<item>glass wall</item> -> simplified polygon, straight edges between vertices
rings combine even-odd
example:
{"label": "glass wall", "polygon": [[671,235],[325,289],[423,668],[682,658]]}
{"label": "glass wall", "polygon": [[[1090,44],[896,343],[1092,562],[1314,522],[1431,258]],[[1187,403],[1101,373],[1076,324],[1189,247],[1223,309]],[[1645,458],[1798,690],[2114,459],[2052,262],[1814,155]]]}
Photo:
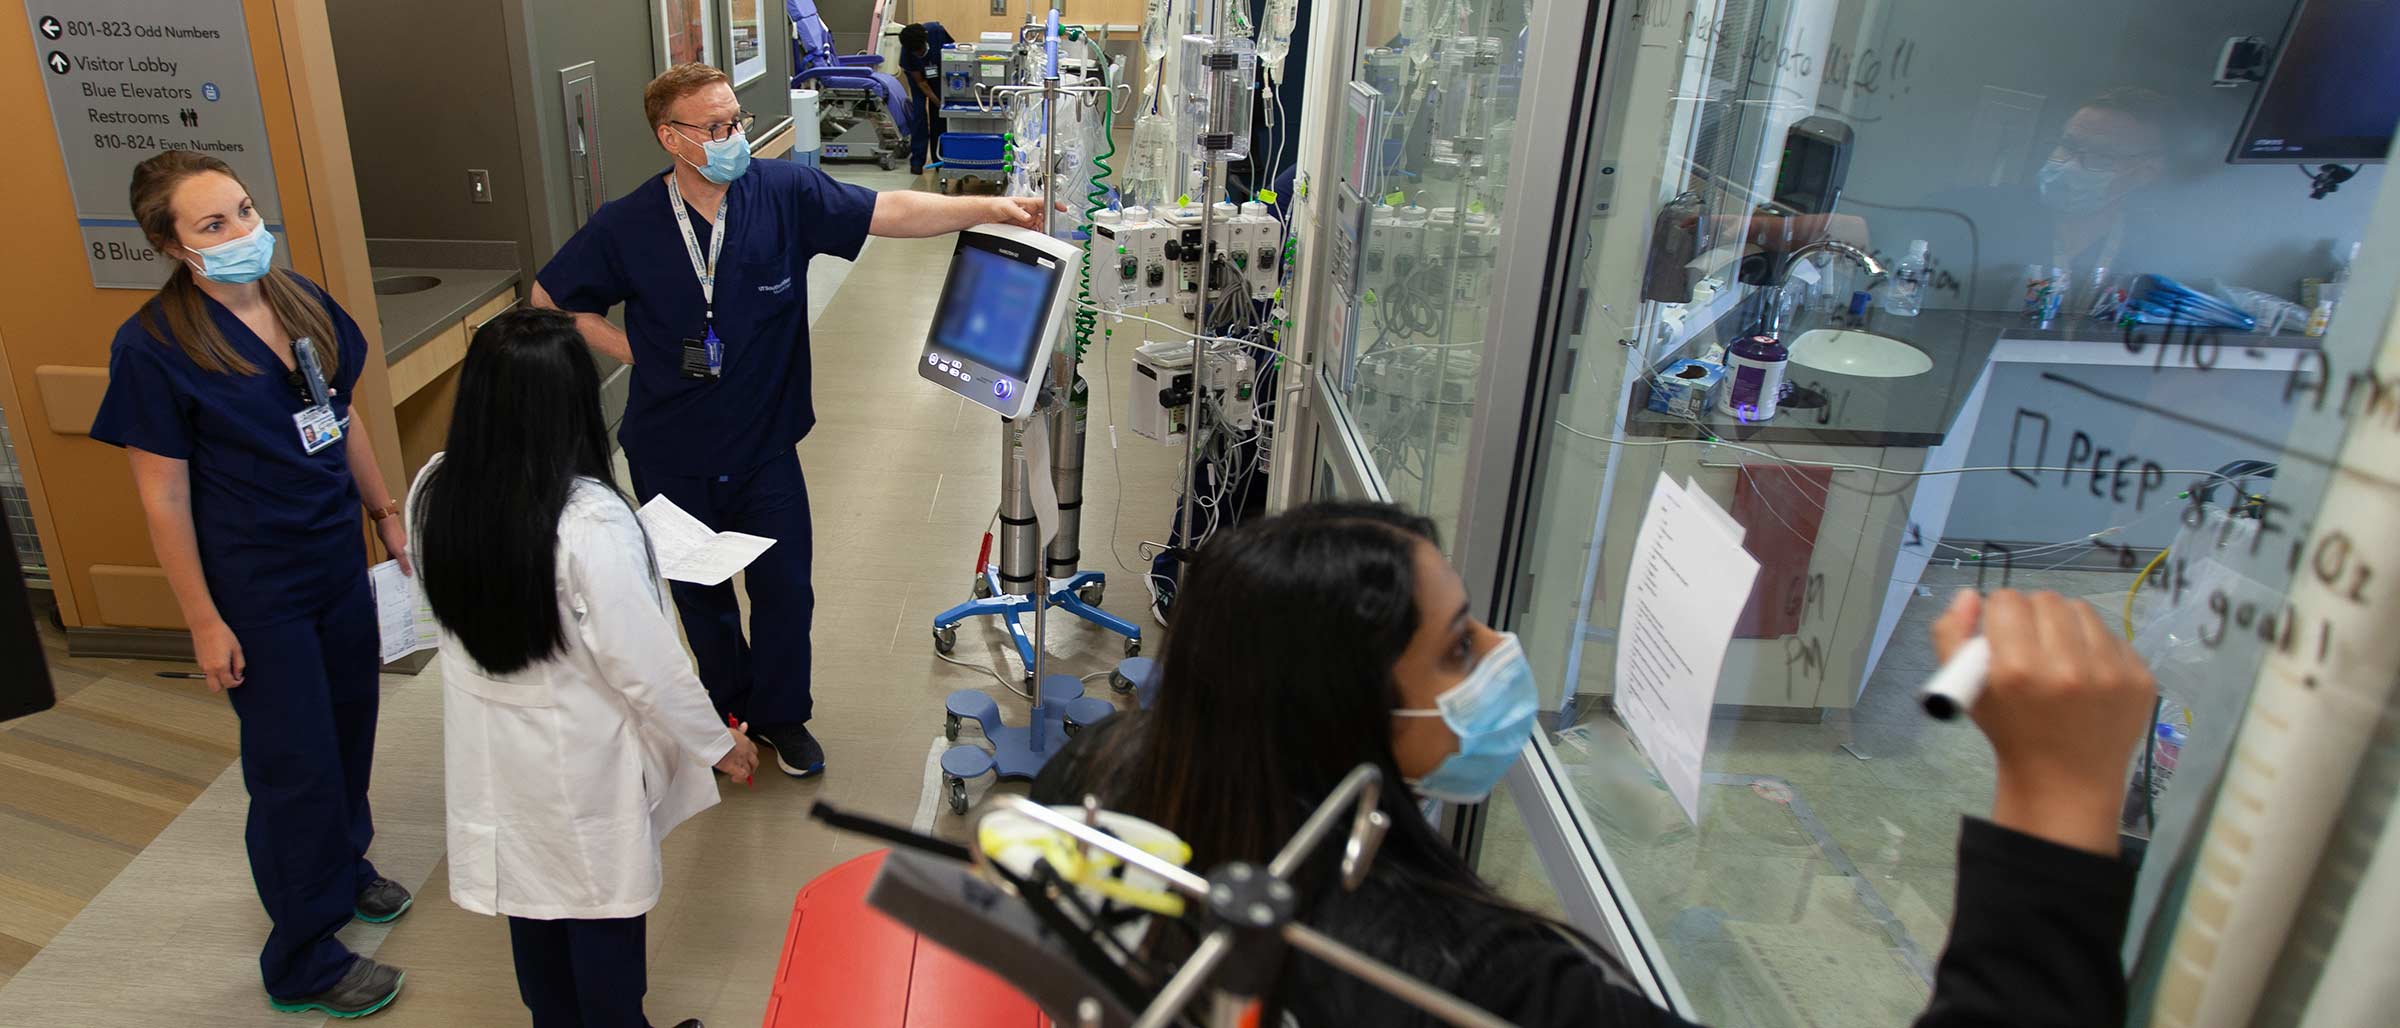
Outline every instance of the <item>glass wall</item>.
{"label": "glass wall", "polygon": [[1358,117],[1344,120],[1336,185],[1345,195],[1336,217],[1348,216],[1360,235],[1342,345],[1331,355],[1340,395],[1372,462],[1395,500],[1438,520],[1448,541],[1459,510],[1478,374],[1481,370],[1494,273],[1509,196],[1508,158],[1518,115],[1530,6],[1525,0],[1367,0],[1361,5],[1353,90],[1344,98]]}
{"label": "glass wall", "polygon": [[[2400,269],[2374,237],[2350,274],[2385,174],[2372,164],[2328,194],[2318,165],[2229,163],[2259,85],[2211,86],[2214,59],[2228,37],[2283,38],[2292,0],[2131,0],[2127,3],[1911,4],[1887,0],[1653,0],[1614,5],[1604,43],[1604,84],[1586,162],[1610,183],[1578,216],[1570,273],[1583,302],[1544,358],[1553,383],[1532,440],[1539,461],[1511,614],[1552,697],[1549,745],[1651,959],[1668,968],[1695,1020],[1725,1025],[1903,1024],[1922,1009],[1950,921],[1959,816],[1988,810],[1994,757],[1973,726],[1929,720],[1913,693],[1935,666],[1927,626],[1958,587],[2045,589],[2088,600],[2150,658],[2163,686],[2155,733],[2126,790],[2124,833],[2153,843],[2136,925],[2148,924],[2168,868],[2187,864],[2264,658],[2334,633],[2283,600],[2302,558],[2350,545],[2315,517],[2344,429],[2389,390],[2369,369]],[[1690,683],[1711,699],[1695,812],[1675,800],[1651,755],[1670,740],[1631,734],[1614,701],[1635,540],[1656,489],[1669,484],[1713,502],[1760,568],[1717,677]],[[1442,483],[1439,394],[1416,377],[1380,464],[1394,483]],[[1730,345],[1766,336],[1785,383],[1726,406],[1709,386]],[[1359,338],[1427,323],[1397,310]],[[1362,346],[1360,402],[1371,358],[1401,345]],[[1447,328],[1407,339],[1456,343]]]}

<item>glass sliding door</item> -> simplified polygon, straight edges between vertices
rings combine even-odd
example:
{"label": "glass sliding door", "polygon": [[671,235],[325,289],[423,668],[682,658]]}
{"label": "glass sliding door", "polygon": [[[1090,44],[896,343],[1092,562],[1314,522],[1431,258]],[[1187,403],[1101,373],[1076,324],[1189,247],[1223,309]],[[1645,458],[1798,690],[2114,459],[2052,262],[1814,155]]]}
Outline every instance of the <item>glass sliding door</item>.
{"label": "glass sliding door", "polygon": [[[1532,459],[1499,554],[1503,618],[1524,637],[1553,715],[1522,776],[1552,776],[1571,807],[1553,817],[1580,852],[1544,860],[1561,896],[1561,867],[1581,864],[1625,918],[1624,931],[1684,1014],[1709,1024],[1904,1024],[1922,1008],[1950,922],[1959,818],[1988,811],[1995,760],[1974,727],[1930,721],[1912,700],[1934,663],[1926,627],[1956,588],[2046,589],[2089,601],[2151,660],[2164,694],[2151,742],[2126,783],[2123,832],[2151,845],[2137,925],[2177,923],[2169,882],[2195,864],[2220,777],[2254,704],[2300,702],[2252,686],[2308,604],[2286,600],[2295,561],[2346,529],[2317,522],[2329,479],[2356,465],[2369,402],[2340,403],[2341,385],[2375,362],[2400,268],[2375,205],[2387,185],[2377,165],[2321,199],[2293,169],[2227,162],[2256,88],[2215,89],[2183,59],[2233,36],[2282,37],[2290,2],[1983,7],[1862,0],[1667,0],[1612,10],[1592,128],[1573,157],[1585,171],[1557,251],[1568,299],[1543,326],[1514,446]],[[1678,805],[1615,708],[1618,646],[1636,532],[1660,482],[1701,492],[1733,519],[1762,570],[1715,682],[1697,816]],[[1679,373],[1749,336],[1774,336],[1791,354],[1771,413],[1755,402],[1730,413]],[[2166,931],[2134,933],[2155,981]],[[1473,466],[1468,510],[1497,501]],[[2332,312],[2312,335],[2308,310]]]}

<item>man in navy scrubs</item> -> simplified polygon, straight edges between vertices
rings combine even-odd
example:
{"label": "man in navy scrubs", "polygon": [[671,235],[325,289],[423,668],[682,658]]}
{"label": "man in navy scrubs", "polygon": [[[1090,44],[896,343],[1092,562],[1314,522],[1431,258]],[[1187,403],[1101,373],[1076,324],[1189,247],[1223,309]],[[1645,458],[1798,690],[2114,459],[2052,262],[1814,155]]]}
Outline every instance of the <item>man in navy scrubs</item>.
{"label": "man in navy scrubs", "polygon": [[[786,774],[804,778],[824,770],[824,751],[810,731],[811,520],[796,444],[813,426],[806,270],[815,255],[857,259],[869,235],[922,239],[992,222],[1038,228],[1040,200],[873,191],[835,181],[815,169],[777,160],[751,163],[746,132],[753,116],[741,109],[723,71],[691,63],[662,73],[645,91],[646,114],[673,167],[599,209],[538,274],[533,303],[574,313],[589,346],[633,366],[632,389],[620,434],[640,501],[663,495],[715,530],[742,532],[777,540],[745,574],[756,638],[745,640],[733,585],[673,584],[672,590],[702,678],[720,713],[738,718],[775,750]],[[603,317],[620,302],[627,308],[622,332]]]}

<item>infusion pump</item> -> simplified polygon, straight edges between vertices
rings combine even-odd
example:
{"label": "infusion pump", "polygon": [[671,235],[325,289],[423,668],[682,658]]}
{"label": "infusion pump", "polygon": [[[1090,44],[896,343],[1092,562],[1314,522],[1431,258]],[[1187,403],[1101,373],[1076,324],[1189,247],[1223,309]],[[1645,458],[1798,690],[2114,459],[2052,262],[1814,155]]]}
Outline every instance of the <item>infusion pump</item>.
{"label": "infusion pump", "polygon": [[[1185,421],[1193,387],[1191,342],[1184,340],[1162,340],[1143,344],[1134,351],[1127,403],[1127,421],[1137,434],[1160,443],[1182,445],[1187,429]],[[1200,384],[1215,422],[1239,433],[1256,427],[1257,365],[1238,343],[1217,343],[1205,350]]]}

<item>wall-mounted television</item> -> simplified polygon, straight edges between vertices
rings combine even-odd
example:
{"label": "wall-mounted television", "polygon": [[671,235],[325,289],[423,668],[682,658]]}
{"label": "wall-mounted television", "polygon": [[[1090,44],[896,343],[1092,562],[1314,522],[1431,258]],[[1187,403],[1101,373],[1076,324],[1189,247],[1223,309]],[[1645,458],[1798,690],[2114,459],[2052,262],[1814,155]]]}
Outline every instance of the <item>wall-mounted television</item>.
{"label": "wall-mounted television", "polygon": [[2301,0],[2295,9],[2272,68],[2259,90],[2228,160],[2234,163],[2354,163],[2383,161],[2389,152],[2400,117],[2400,0]]}

